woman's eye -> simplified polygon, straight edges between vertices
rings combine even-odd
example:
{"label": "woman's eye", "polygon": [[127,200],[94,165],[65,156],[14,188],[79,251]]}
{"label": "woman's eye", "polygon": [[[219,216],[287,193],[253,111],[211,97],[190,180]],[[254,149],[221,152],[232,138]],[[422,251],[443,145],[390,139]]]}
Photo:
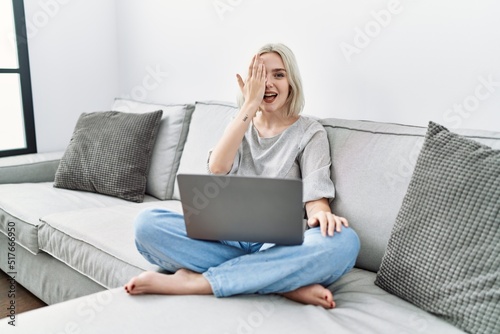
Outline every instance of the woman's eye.
{"label": "woman's eye", "polygon": [[277,73],[275,75],[276,78],[284,78],[285,76],[285,74],[281,72]]}

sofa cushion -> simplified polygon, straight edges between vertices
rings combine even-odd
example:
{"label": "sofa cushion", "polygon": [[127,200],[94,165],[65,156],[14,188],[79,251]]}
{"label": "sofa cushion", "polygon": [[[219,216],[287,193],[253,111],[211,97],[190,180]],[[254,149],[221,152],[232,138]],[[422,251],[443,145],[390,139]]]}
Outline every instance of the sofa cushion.
{"label": "sofa cushion", "polygon": [[[192,333],[331,333],[339,334],[372,333],[394,334],[413,333],[464,334],[464,332],[407,302],[384,291],[373,284],[375,273],[355,269],[344,276],[330,287],[336,299],[337,307],[329,311],[317,306],[299,304],[278,295],[251,295],[216,298],[212,296],[179,296],[147,295],[129,296],[122,287],[58,304],[31,312],[22,313],[17,316],[24,333],[60,333],[76,328],[82,333],[110,333],[110,328],[117,333],[163,333],[167,327],[169,332]],[[0,325],[7,329],[12,326],[7,325],[8,319],[1,319]]]}
{"label": "sofa cushion", "polygon": [[477,333],[493,333],[500,329],[500,152],[451,132],[445,128],[431,122],[408,189],[393,229],[383,261],[375,283],[386,290],[446,320],[468,332]]}
{"label": "sofa cushion", "polygon": [[[188,134],[179,166],[178,173],[207,174],[207,163],[208,153],[218,141],[222,135],[225,129],[238,110],[237,105],[225,102],[206,101],[204,102],[196,102],[194,111],[191,120]],[[179,192],[176,179],[173,197],[173,199],[180,199]]]}
{"label": "sofa cushion", "polygon": [[115,111],[103,112],[83,113],[78,120],[72,137],[56,172],[54,183],[54,187],[94,192],[114,196],[136,202],[142,202],[144,197],[151,154],[163,111],[159,110],[150,113],[140,114],[124,113]]}
{"label": "sofa cushion", "polygon": [[58,167],[61,158],[64,152],[60,152],[38,153],[7,157],[0,158],[0,184],[13,183],[42,182],[52,182]]}
{"label": "sofa cushion", "polygon": [[39,226],[38,242],[41,250],[47,253],[106,288],[113,288],[122,286],[135,276],[145,270],[158,270],[159,268],[147,262],[140,254],[135,247],[133,221],[140,211],[147,207],[161,207],[182,212],[180,201],[157,201],[146,203],[128,203],[124,205],[110,206],[103,208],[93,208],[62,212],[46,215],[39,219],[44,223]]}
{"label": "sofa cushion", "polygon": [[[421,127],[366,121],[332,119],[320,119],[328,134],[332,159],[332,178],[336,187],[336,197],[332,204],[332,211],[347,218],[360,237],[361,247],[356,266],[376,272],[379,268],[388,241],[411,177],[419,153],[424,141],[426,127]],[[494,148],[500,148],[500,132],[465,130],[456,130],[465,137],[476,140]]]}
{"label": "sofa cushion", "polygon": [[176,175],[188,131],[191,115],[194,109],[194,104],[178,104],[166,105],[141,102],[126,99],[116,98],[111,109],[124,112],[142,113],[149,112],[156,110],[163,110],[163,114],[158,132],[156,141],[154,146],[147,180],[146,193],[162,200],[167,200],[172,198]]}
{"label": "sofa cushion", "polygon": [[[16,230],[16,243],[23,247],[34,254],[39,253],[38,240],[38,229],[41,224],[38,218],[52,213],[76,210],[87,208],[101,208],[112,205],[120,205],[128,202],[119,198],[94,193],[54,188],[52,182],[45,182],[43,183],[32,183],[10,184],[0,185],[0,232],[7,235],[7,226],[9,222],[14,222]],[[159,201],[153,197],[146,195],[144,202]]]}

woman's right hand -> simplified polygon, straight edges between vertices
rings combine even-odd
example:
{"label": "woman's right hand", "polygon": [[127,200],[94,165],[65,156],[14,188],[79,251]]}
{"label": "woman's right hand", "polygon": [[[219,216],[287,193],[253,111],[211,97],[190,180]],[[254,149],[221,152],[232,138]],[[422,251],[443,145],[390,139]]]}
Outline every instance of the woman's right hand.
{"label": "woman's right hand", "polygon": [[241,76],[237,73],[237,78],[240,89],[244,97],[246,103],[250,104],[254,107],[256,112],[262,102],[265,93],[266,79],[266,70],[262,59],[257,53],[252,59],[249,67],[247,79],[245,83]]}

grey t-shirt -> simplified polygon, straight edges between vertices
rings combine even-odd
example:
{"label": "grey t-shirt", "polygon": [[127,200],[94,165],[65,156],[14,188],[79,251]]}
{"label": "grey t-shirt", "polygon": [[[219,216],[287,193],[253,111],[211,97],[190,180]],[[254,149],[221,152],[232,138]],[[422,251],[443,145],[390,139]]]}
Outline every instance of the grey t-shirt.
{"label": "grey t-shirt", "polygon": [[330,201],[335,197],[335,189],[330,177],[330,170],[331,162],[328,138],[325,130],[322,125],[315,120],[301,115],[298,120],[280,134],[269,138],[261,138],[252,123],[246,133],[235,157],[232,168],[229,174],[245,176],[260,176],[278,178],[298,178],[303,180],[303,202],[326,198]]}

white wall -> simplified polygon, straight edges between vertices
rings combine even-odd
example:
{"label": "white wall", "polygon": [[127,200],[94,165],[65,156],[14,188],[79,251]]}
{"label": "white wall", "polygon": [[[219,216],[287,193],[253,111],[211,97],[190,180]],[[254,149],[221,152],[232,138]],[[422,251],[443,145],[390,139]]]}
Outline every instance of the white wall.
{"label": "white wall", "polygon": [[[425,126],[430,119],[451,128],[460,127],[500,130],[500,2],[492,0],[263,0],[64,0],[69,2],[30,44],[39,150],[54,148],[58,139],[67,140],[80,112],[109,107],[114,96],[122,96],[163,103],[193,102],[197,100],[235,100],[237,89],[235,73],[244,74],[253,53],[263,44],[269,42],[283,42],[294,50],[301,68],[306,96],[306,113],[318,116],[395,122]],[[25,0],[32,14],[39,2],[60,0]],[[48,140],[56,131],[63,131],[62,135]]]}
{"label": "white wall", "polygon": [[499,1],[489,0],[375,0],[342,1],[320,0],[251,0],[193,0],[187,1],[126,0],[117,2],[120,64],[120,91],[129,94],[145,75],[145,67],[159,66],[166,73],[164,82],[145,96],[150,100],[174,102],[210,99],[233,100],[237,90],[235,72],[246,74],[246,66],[253,53],[265,42],[282,42],[290,46],[296,54],[303,77],[307,100],[305,113],[326,117],[361,119],[425,125],[432,119],[450,128],[463,127],[500,130],[500,5]]}
{"label": "white wall", "polygon": [[118,76],[115,11],[114,0],[24,0],[28,33],[28,40],[37,144],[39,153],[65,149],[68,144],[80,113],[101,110],[109,110],[114,97],[118,94]]}

